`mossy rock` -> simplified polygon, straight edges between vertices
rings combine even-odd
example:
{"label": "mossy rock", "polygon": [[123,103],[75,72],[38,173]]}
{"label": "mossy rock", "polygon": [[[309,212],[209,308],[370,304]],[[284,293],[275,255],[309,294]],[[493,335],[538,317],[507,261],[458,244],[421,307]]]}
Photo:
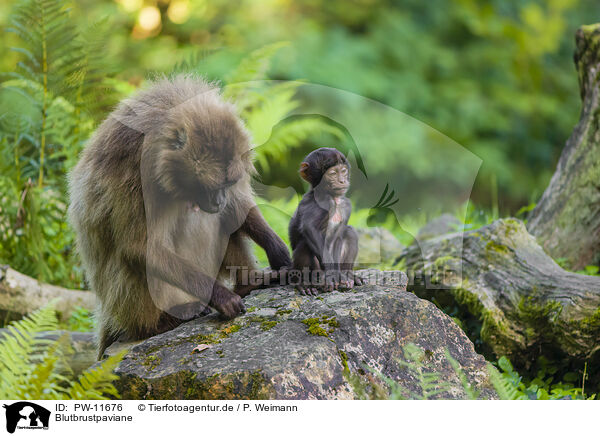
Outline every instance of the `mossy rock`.
{"label": "mossy rock", "polygon": [[[470,383],[486,397],[496,396],[489,382],[485,359],[474,351],[473,345],[459,327],[446,315],[429,302],[405,291],[407,282],[406,274],[395,272],[396,279],[388,279],[385,284],[370,283],[347,292],[323,293],[318,298],[299,295],[291,286],[255,291],[244,300],[247,307],[257,307],[254,311],[230,321],[222,321],[216,313],[194,320],[133,346],[119,366],[117,386],[124,399],[351,399],[357,396],[348,380],[350,374],[370,383],[374,378],[365,368],[371,368],[399,382],[408,392],[420,389],[414,375],[398,362],[405,344],[414,343],[427,352],[436,364],[435,371],[441,375],[440,383],[449,383],[451,390],[440,391],[439,398],[465,398],[466,394],[457,375],[445,357],[446,350],[457,360]],[[211,346],[202,351],[192,352],[201,342]]]}

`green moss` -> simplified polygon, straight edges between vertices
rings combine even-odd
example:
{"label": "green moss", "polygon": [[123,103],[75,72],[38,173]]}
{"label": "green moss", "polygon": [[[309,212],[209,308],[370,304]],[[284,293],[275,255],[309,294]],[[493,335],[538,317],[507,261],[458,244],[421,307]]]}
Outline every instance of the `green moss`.
{"label": "green moss", "polygon": [[260,327],[263,331],[267,331],[271,329],[277,325],[280,322],[263,316],[254,316],[250,318],[249,317],[249,322],[254,323],[259,323]]}
{"label": "green moss", "polygon": [[237,324],[234,324],[222,329],[220,332],[220,337],[225,338],[238,331],[241,329],[241,325]]}
{"label": "green moss", "polygon": [[263,331],[267,331],[271,329],[277,325],[278,323],[277,321],[271,320],[266,320],[262,322],[261,323],[261,328]]}
{"label": "green moss", "polygon": [[[466,288],[462,287],[453,290],[452,292],[455,298],[458,303],[466,306],[470,313],[476,316],[480,316],[484,310],[484,307],[480,301],[477,295],[473,293]],[[466,280],[463,282],[463,286],[467,285]]]}
{"label": "green moss", "polygon": [[[324,315],[320,318],[309,318],[302,320],[303,324],[307,325],[307,330],[310,334],[320,336],[328,336],[329,334],[334,332],[337,327],[339,327],[339,324],[335,317],[328,317]],[[322,326],[326,326],[330,328],[326,330]]]}
{"label": "green moss", "polygon": [[338,350],[342,363],[343,369],[344,367],[344,372],[348,372],[349,374],[348,358],[347,354],[342,350]]}
{"label": "green moss", "polygon": [[198,377],[193,373],[181,380],[177,381],[170,380],[168,389],[161,395],[164,399],[173,398],[177,396],[173,391],[172,386],[179,384],[185,386],[185,390],[184,399],[200,399],[204,400],[213,399],[267,399],[273,397],[273,388],[269,384],[265,382],[265,378],[260,370],[251,373],[247,372],[228,374],[216,374],[202,379]]}
{"label": "green moss", "polygon": [[155,355],[147,355],[143,363],[141,364],[150,370],[154,370],[160,363],[162,359],[159,356]]}
{"label": "green moss", "polygon": [[221,339],[218,334],[213,333],[213,334],[206,335],[202,334],[195,335],[187,339],[190,342],[204,344],[216,344],[221,342]]}
{"label": "green moss", "polygon": [[528,297],[522,297],[517,305],[522,319],[526,320],[528,324],[539,324],[541,323],[545,325],[556,319],[562,310],[562,305],[557,301],[550,301],[543,304],[536,303],[536,298],[530,296]]}
{"label": "green moss", "polygon": [[498,243],[492,240],[490,240],[486,245],[486,251],[491,252],[497,253],[502,255],[506,255],[510,254],[510,249],[506,246]]}
{"label": "green moss", "polygon": [[489,344],[497,344],[500,342],[506,342],[508,330],[501,320],[501,314],[494,313],[486,309],[484,305],[480,301],[478,296],[467,288],[468,282],[465,280],[462,285],[466,287],[456,289],[452,291],[454,297],[457,303],[466,307],[469,313],[476,317],[481,323],[481,328],[479,334],[482,340]]}
{"label": "green moss", "polygon": [[505,228],[505,236],[509,237],[511,233],[515,233],[520,232],[523,227],[523,226],[522,222],[514,218],[505,218],[507,219],[503,219],[503,224]]}
{"label": "green moss", "polygon": [[456,261],[457,260],[455,257],[451,256],[442,256],[440,257],[439,257],[435,260],[434,265],[438,268],[440,268],[444,266],[448,263],[452,261]]}
{"label": "green moss", "polygon": [[247,314],[248,313],[251,313],[257,310],[258,308],[254,306],[252,306],[246,309]]}
{"label": "green moss", "polygon": [[262,374],[261,370],[258,370],[250,375],[250,399],[257,399],[261,397],[261,390],[263,390],[263,386],[265,382],[265,378]]}
{"label": "green moss", "polygon": [[328,336],[328,333],[318,324],[313,324],[309,326],[307,330],[311,335],[322,336]]}
{"label": "green moss", "polygon": [[591,315],[580,320],[574,320],[569,322],[570,328],[580,330],[582,334],[584,334],[591,338],[596,338],[600,337],[600,308],[599,308],[591,314]]}
{"label": "green moss", "polygon": [[279,309],[281,310],[277,310],[276,315],[280,316],[285,314],[289,314],[293,312],[291,309]]}

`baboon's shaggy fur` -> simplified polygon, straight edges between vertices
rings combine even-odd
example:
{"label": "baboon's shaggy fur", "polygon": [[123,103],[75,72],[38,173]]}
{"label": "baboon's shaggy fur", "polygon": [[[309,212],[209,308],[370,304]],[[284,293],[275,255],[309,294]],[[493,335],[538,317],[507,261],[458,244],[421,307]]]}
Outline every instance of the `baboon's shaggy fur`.
{"label": "baboon's shaggy fur", "polygon": [[225,277],[227,265],[255,267],[255,261],[244,236],[250,236],[266,250],[273,269],[290,264],[288,251],[284,244],[267,225],[253,203],[250,179],[253,168],[249,137],[233,106],[223,100],[217,87],[202,80],[186,75],[154,82],[149,88],[122,102],[97,130],[82,154],[79,162],[70,175],[70,220],[77,234],[77,244],[89,284],[98,296],[99,352],[101,358],[106,347],[121,336],[131,339],[144,338],[172,328],[208,305],[230,318],[244,310],[240,297],[228,290],[215,279]]}

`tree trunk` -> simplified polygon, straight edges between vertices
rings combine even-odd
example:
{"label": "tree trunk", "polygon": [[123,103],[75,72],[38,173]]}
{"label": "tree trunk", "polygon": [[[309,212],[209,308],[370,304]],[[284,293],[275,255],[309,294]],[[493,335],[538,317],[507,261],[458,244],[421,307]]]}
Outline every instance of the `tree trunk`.
{"label": "tree trunk", "polygon": [[588,365],[600,363],[600,277],[583,275],[565,271],[550,258],[527,231],[521,221],[514,219],[502,219],[482,228],[464,233],[456,233],[421,242],[421,246],[411,246],[404,251],[400,259],[406,266],[409,277],[409,289],[421,297],[431,300],[462,320],[465,328],[470,314],[480,321],[474,331],[491,351],[498,357],[505,355],[520,367],[527,368],[540,356],[556,359],[567,357],[571,360],[588,361]]}
{"label": "tree trunk", "polygon": [[68,289],[43,283],[10,268],[0,266],[0,315],[4,322],[21,318],[25,315],[48,304],[52,300],[57,299],[56,310],[60,320],[66,320],[77,306],[90,310],[95,307],[95,296],[92,292]]}
{"label": "tree trunk", "polygon": [[535,236],[546,252],[556,259],[564,259],[567,266],[576,270],[590,264],[598,263],[600,259],[600,24],[581,27],[576,34],[576,46],[575,61],[578,72],[580,89],[583,106],[579,122],[567,142],[558,163],[557,168],[546,190],[529,218],[527,228]]}

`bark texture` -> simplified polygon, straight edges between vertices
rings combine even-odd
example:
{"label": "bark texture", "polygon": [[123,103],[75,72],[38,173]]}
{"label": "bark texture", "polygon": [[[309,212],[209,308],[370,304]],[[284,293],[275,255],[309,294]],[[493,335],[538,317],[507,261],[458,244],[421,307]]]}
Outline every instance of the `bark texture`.
{"label": "bark texture", "polygon": [[421,243],[421,247],[409,247],[400,258],[409,272],[409,278],[414,277],[408,288],[421,297],[429,299],[447,308],[453,305],[468,311],[481,322],[480,338],[498,356],[507,356],[520,367],[527,368],[540,356],[588,361],[588,365],[600,363],[600,277],[578,274],[564,270],[550,258],[527,231],[521,221],[514,219],[502,219],[477,230],[438,237]]}
{"label": "bark texture", "polygon": [[67,320],[75,308],[80,307],[91,310],[95,307],[95,296],[92,292],[68,289],[39,282],[37,280],[5,266],[0,266],[0,313],[5,321],[19,319],[25,315],[46,305],[53,300],[58,299],[55,306],[60,320]]}
{"label": "bark texture", "polygon": [[567,142],[558,163],[557,168],[546,190],[529,218],[528,229],[538,240],[546,252],[556,259],[564,259],[566,265],[576,270],[590,264],[598,264],[600,257],[600,24],[581,27],[576,34],[576,46],[575,61],[578,73],[581,96],[583,104],[580,120]]}

